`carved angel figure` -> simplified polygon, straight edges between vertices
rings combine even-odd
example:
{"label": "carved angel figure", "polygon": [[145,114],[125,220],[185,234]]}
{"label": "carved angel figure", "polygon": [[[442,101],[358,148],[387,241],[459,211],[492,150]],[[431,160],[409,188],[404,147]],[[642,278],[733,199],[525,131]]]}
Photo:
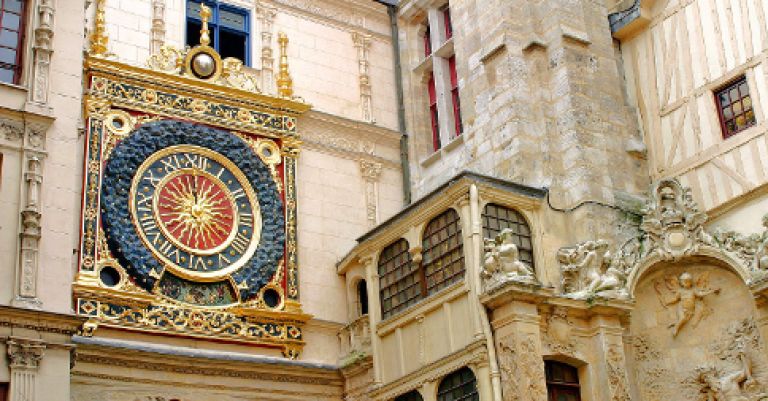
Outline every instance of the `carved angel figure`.
{"label": "carved angel figure", "polygon": [[[732,372],[722,372],[718,369],[712,366],[696,369],[699,375],[699,379],[703,385],[703,391],[706,395],[706,401],[752,401],[744,394],[744,390],[751,388],[757,384],[752,375],[750,363],[743,353],[738,356],[741,363],[740,369]],[[758,398],[762,399],[763,395]]]}
{"label": "carved angel figure", "polygon": [[573,248],[563,248],[558,253],[558,258],[562,266],[564,291],[574,298],[587,298],[595,295],[612,296],[622,298],[627,296],[624,287],[626,283],[626,277],[624,273],[611,265],[612,256],[608,249],[609,243],[603,240],[585,242]]}
{"label": "carved angel figure", "polygon": [[519,251],[513,240],[514,232],[509,229],[505,229],[494,238],[485,240],[485,262],[481,274],[482,277],[487,280],[492,279],[496,281],[519,280],[532,280],[534,277],[533,269],[519,259]]}
{"label": "carved angel figure", "polygon": [[720,288],[709,288],[709,272],[703,273],[696,279],[695,286],[693,277],[690,273],[684,272],[679,277],[669,276],[663,280],[667,288],[672,294],[672,298],[668,299],[663,295],[660,287],[661,283],[657,281],[654,286],[660,301],[664,307],[666,307],[677,304],[677,314],[676,321],[668,326],[673,329],[673,337],[677,336],[683,326],[690,322],[694,328],[702,318],[704,297],[711,294],[719,294]]}

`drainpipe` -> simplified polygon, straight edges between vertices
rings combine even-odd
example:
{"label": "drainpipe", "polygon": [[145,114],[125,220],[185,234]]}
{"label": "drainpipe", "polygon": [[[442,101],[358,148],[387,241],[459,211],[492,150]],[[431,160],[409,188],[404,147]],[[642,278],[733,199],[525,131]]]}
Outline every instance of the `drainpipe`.
{"label": "drainpipe", "polygon": [[396,95],[398,106],[398,129],[400,133],[400,152],[403,187],[403,196],[404,204],[407,205],[411,203],[410,173],[409,162],[408,137],[406,130],[404,95],[401,65],[399,38],[399,30],[397,22],[397,0],[373,0],[379,3],[387,6],[388,14],[390,19],[394,66],[396,89]]}
{"label": "drainpipe", "polygon": [[476,185],[472,184],[469,191],[470,199],[470,218],[472,229],[472,233],[473,264],[476,270],[472,277],[474,283],[477,312],[481,320],[482,333],[485,337],[488,354],[493,401],[502,401],[502,390],[500,374],[496,350],[493,338],[493,334],[488,315],[485,306],[480,301],[479,296],[482,290],[482,281],[480,276],[480,272],[483,261],[482,258],[483,240],[481,234],[480,207],[479,192]]}

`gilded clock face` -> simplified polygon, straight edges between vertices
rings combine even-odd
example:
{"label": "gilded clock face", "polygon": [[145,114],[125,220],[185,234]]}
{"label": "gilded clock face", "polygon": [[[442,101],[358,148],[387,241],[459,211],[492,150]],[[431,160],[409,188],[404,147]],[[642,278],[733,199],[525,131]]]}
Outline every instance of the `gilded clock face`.
{"label": "gilded clock face", "polygon": [[160,259],[179,276],[190,279],[215,280],[243,266],[254,253],[259,243],[261,227],[261,213],[257,197],[247,178],[240,169],[224,156],[212,150],[192,145],[175,145],[156,152],[145,160],[134,175],[131,186],[131,217],[144,243],[156,257]]}
{"label": "gilded clock face", "polygon": [[136,285],[149,291],[185,302],[207,305],[222,305],[247,301],[255,297],[274,275],[285,253],[285,228],[283,204],[272,173],[250,146],[235,134],[199,125],[176,121],[162,121],[143,125],[123,139],[112,151],[104,171],[101,201],[101,221],[110,251],[125,269]]}

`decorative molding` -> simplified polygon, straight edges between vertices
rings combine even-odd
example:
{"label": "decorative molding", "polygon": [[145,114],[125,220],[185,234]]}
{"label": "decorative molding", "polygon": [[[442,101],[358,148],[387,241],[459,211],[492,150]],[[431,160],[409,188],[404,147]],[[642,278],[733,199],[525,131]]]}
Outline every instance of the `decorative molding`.
{"label": "decorative molding", "polygon": [[528,334],[521,337],[514,335],[506,336],[498,341],[499,359],[499,367],[501,372],[502,388],[504,400],[517,401],[545,401],[547,397],[546,384],[544,372],[544,364],[540,350],[533,335]]}
{"label": "decorative molding", "polygon": [[261,85],[264,93],[275,94],[275,87],[273,79],[274,71],[274,60],[272,44],[273,30],[273,24],[277,11],[274,7],[271,7],[261,3],[257,3],[256,10],[257,18],[261,27],[261,62],[262,80]]}
{"label": "decorative molding", "polygon": [[37,392],[37,372],[39,367],[39,363],[43,356],[46,346],[43,341],[18,337],[9,337],[6,342],[10,373],[10,387],[8,392],[8,396],[9,401],[38,401]]}
{"label": "decorative molding", "polygon": [[86,320],[86,318],[79,317],[72,315],[67,315],[15,307],[11,306],[0,306],[0,327],[21,328],[41,332],[61,334],[69,336],[75,334]]}
{"label": "decorative molding", "polygon": [[38,0],[36,10],[36,24],[33,32],[34,32],[32,71],[29,100],[34,103],[43,105],[47,105],[49,89],[51,56],[53,52],[53,40],[54,32],[53,28],[55,7],[54,9],[54,0]]}
{"label": "decorative molding", "polygon": [[369,56],[369,52],[371,44],[371,35],[352,32],[352,39],[357,52],[359,68],[359,78],[360,102],[363,121],[374,123],[372,100],[372,90],[369,67],[370,67]]}
{"label": "decorative molding", "polygon": [[[379,40],[390,41],[390,36],[385,8],[378,8],[367,2],[356,0],[268,0],[261,3],[265,3],[268,1],[281,11],[299,15],[302,17],[317,21],[322,24],[332,26],[338,29],[364,32]],[[382,27],[382,31],[371,30],[372,22],[376,22]]]}
{"label": "decorative molding", "polygon": [[24,174],[25,192],[25,202],[21,214],[20,249],[20,254],[17,280],[16,295],[12,302],[13,306],[24,306],[37,309],[41,307],[41,303],[37,296],[37,278],[39,259],[39,243],[41,236],[41,208],[42,162],[36,155],[30,155],[26,161],[26,170]]}
{"label": "decorative molding", "polygon": [[156,54],[160,52],[161,48],[165,42],[166,29],[165,24],[165,14],[166,0],[152,0],[152,23],[150,35],[150,54]]}
{"label": "decorative molding", "polygon": [[619,345],[609,345],[606,354],[606,364],[608,376],[608,383],[611,396],[610,401],[632,401],[628,391],[629,387],[625,365],[626,365],[624,355]]}
{"label": "decorative molding", "polygon": [[369,227],[373,227],[379,222],[378,211],[378,183],[382,169],[382,163],[373,161],[360,160],[360,168],[362,176],[365,182],[366,214]]}

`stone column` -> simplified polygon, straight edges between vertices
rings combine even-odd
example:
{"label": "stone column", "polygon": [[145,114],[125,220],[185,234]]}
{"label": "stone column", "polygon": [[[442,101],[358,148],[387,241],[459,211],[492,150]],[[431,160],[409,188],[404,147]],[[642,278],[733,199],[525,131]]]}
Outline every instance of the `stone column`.
{"label": "stone column", "polygon": [[382,384],[381,369],[381,363],[382,359],[380,339],[376,330],[376,325],[382,320],[379,292],[379,277],[376,266],[378,262],[376,256],[372,255],[360,258],[360,262],[365,268],[368,293],[369,307],[369,314],[368,312],[370,332],[371,347],[373,358],[374,385]]}
{"label": "stone column", "polygon": [[362,119],[367,122],[374,122],[372,106],[372,93],[369,70],[369,53],[371,42],[371,35],[352,32],[352,39],[357,50],[359,67],[359,82]]}
{"label": "stone column", "polygon": [[547,295],[547,291],[513,282],[509,282],[489,295],[482,296],[481,300],[491,311],[491,324],[496,345],[496,350],[501,378],[503,400],[538,401],[547,401],[546,385],[542,352],[540,323],[541,319],[537,306]]}
{"label": "stone column", "polygon": [[6,341],[8,355],[10,363],[9,365],[11,373],[9,397],[9,401],[37,401],[36,380],[39,363],[43,356],[45,347],[44,342],[40,340],[28,339],[15,337],[11,337]]}
{"label": "stone column", "polygon": [[365,160],[360,160],[360,167],[363,178],[365,182],[366,210],[366,215],[369,228],[373,227],[379,222],[378,205],[378,181],[381,175],[382,167],[381,163]]}
{"label": "stone column", "polygon": [[599,395],[599,399],[613,401],[630,401],[628,380],[626,370],[626,362],[622,337],[623,331],[618,318],[614,316],[597,315],[592,318],[590,323],[596,334],[592,341],[595,341],[594,348],[598,354],[595,359],[601,362],[593,366],[596,373],[596,386],[593,386]]}
{"label": "stone column", "polygon": [[494,396],[491,381],[491,375],[488,360],[483,360],[481,361],[472,363],[471,367],[476,377],[477,383],[477,389],[479,397],[479,401],[494,401]]}

